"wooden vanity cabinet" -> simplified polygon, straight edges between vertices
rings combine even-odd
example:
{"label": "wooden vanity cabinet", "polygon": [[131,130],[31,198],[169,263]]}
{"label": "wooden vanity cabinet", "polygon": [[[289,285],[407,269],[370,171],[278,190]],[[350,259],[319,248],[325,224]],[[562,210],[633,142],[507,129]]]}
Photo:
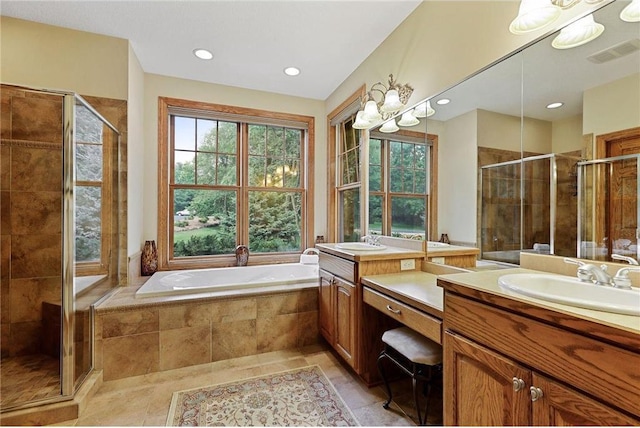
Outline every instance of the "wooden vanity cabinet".
{"label": "wooden vanity cabinet", "polygon": [[358,371],[357,331],[358,289],[355,283],[344,278],[346,276],[353,280],[356,273],[356,263],[325,254],[321,256],[321,263],[319,291],[319,322],[320,332],[327,341],[354,370]]}
{"label": "wooden vanity cabinet", "polygon": [[[444,376],[444,425],[541,425],[545,426],[624,425],[640,425],[640,350],[601,341],[548,322],[492,304],[506,299],[487,297],[485,302],[451,293],[444,282],[445,292]],[[515,304],[512,308],[521,308],[526,311],[526,304]],[[479,293],[474,296],[484,299]],[[452,284],[452,288],[462,289]]]}

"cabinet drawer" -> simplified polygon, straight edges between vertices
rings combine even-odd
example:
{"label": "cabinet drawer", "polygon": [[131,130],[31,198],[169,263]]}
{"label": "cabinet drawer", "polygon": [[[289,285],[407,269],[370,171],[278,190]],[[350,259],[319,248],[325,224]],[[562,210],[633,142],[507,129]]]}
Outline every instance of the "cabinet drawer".
{"label": "cabinet drawer", "polygon": [[368,304],[419,333],[439,344],[441,343],[442,321],[385,295],[364,286],[363,291],[363,301]]}
{"label": "cabinet drawer", "polygon": [[356,263],[351,261],[322,252],[320,252],[319,259],[319,264],[320,268],[333,274],[339,276],[348,281],[355,283],[357,283],[357,274]]}

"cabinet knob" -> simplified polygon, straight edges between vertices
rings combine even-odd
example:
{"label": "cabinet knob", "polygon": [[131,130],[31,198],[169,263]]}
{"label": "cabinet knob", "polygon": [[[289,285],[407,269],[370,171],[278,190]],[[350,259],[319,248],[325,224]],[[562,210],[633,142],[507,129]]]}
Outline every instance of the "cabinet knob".
{"label": "cabinet knob", "polygon": [[399,309],[393,309],[390,305],[386,305],[386,309],[391,312],[395,314],[400,314],[401,312],[401,310]]}
{"label": "cabinet knob", "polygon": [[513,377],[512,382],[513,380],[513,388],[515,392],[516,392],[520,391],[526,387],[524,380],[521,379],[516,377]]}
{"label": "cabinet knob", "polygon": [[530,388],[531,401],[534,402],[543,397],[543,392],[540,388],[532,386]]}

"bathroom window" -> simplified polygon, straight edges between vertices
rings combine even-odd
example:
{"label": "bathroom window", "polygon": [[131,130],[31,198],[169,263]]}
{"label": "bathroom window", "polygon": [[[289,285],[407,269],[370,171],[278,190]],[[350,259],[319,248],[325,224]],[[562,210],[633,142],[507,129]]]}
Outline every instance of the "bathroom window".
{"label": "bathroom window", "polygon": [[312,169],[307,155],[314,145],[308,130],[313,128],[313,117],[293,115],[163,98],[160,103],[160,120],[166,122],[166,135],[160,135],[160,166],[161,173],[159,213],[159,260],[161,267],[227,266],[235,262],[235,247],[241,244],[248,245],[250,252],[250,262],[296,261],[300,252],[308,246],[312,232],[308,226],[312,224],[312,195],[307,177]]}
{"label": "bathroom window", "polygon": [[430,187],[431,145],[425,144],[424,133],[417,137],[394,135],[390,137],[373,132],[369,140],[369,233],[416,239],[423,239],[427,236],[430,200]]}

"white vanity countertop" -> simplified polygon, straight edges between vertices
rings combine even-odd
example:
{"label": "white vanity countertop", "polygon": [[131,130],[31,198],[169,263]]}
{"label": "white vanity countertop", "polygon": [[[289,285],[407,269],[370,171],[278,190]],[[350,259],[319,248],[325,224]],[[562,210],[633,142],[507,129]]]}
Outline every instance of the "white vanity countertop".
{"label": "white vanity countertop", "polygon": [[631,315],[624,315],[595,310],[580,308],[525,296],[502,288],[498,283],[499,277],[506,274],[525,273],[549,273],[534,270],[519,268],[507,269],[455,274],[441,275],[438,279],[486,293],[530,304],[571,316],[640,335],[640,317]]}
{"label": "white vanity countertop", "polygon": [[417,270],[406,272],[365,276],[360,279],[364,286],[368,286],[382,293],[430,314],[438,318],[442,319],[443,315],[443,289],[437,285],[437,275]]}
{"label": "white vanity countertop", "polygon": [[453,245],[449,245],[444,247],[437,247],[427,248],[427,256],[430,257],[436,256],[437,257],[447,256],[462,255],[475,255],[480,253],[479,248],[472,247],[468,247]]}
{"label": "white vanity countertop", "polygon": [[390,246],[385,245],[383,249],[377,250],[363,250],[365,251],[343,249],[338,247],[339,243],[326,243],[322,244],[316,244],[315,247],[321,251],[354,261],[389,260],[396,259],[425,258],[425,252]]}

